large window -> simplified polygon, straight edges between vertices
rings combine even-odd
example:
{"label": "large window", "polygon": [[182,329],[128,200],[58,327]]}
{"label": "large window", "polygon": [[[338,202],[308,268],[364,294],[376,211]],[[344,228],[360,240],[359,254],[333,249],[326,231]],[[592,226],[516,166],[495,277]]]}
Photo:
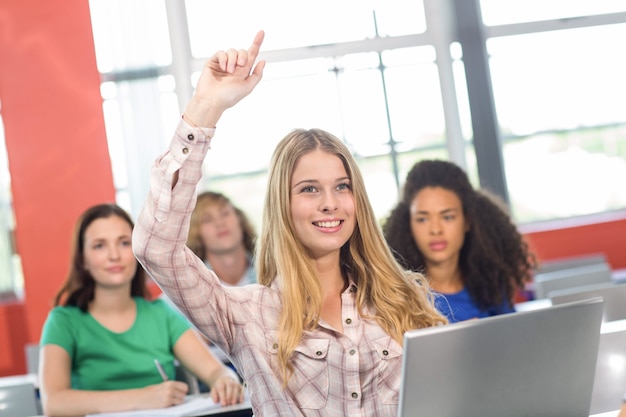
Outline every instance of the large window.
{"label": "large window", "polygon": [[[407,171],[418,160],[426,158],[452,159],[465,168],[478,186],[478,169],[493,162],[481,160],[474,150],[470,114],[481,104],[468,97],[463,48],[455,37],[462,20],[454,17],[455,0],[334,1],[326,0],[313,2],[267,1],[210,2],[201,0],[90,0],[98,65],[103,77],[104,112],[119,202],[136,215],[147,194],[150,164],[167,144],[205,59],[218,48],[247,47],[257,29],[266,30],[263,58],[268,61],[264,79],[255,92],[223,117],[205,165],[205,177],[200,186],[225,192],[260,225],[266,170],[274,145],[293,127],[322,127],[342,138],[350,146],[361,165],[375,212],[382,220],[394,204]],[[626,209],[626,188],[616,185],[626,179],[626,114],[620,104],[626,92],[626,61],[619,43],[626,36],[626,6],[617,1],[586,2],[544,1],[537,8],[527,1],[484,0],[480,2],[485,36],[483,50],[487,53],[498,134],[492,139],[501,148],[507,192],[516,221],[526,223]]]}
{"label": "large window", "polygon": [[1,116],[0,118],[0,300],[7,298],[21,297],[23,294],[23,276],[21,270],[21,265],[19,257],[16,252],[15,247],[14,236],[15,224],[13,215],[8,160],[5,143],[4,128]]}
{"label": "large window", "polygon": [[571,217],[626,209],[626,188],[620,185],[626,178],[626,114],[623,103],[626,92],[626,53],[620,43],[626,37],[625,4],[619,1],[575,2],[567,1],[529,2],[482,0],[483,17],[490,37],[487,43],[497,116],[500,125],[508,188],[515,217],[523,222]]}

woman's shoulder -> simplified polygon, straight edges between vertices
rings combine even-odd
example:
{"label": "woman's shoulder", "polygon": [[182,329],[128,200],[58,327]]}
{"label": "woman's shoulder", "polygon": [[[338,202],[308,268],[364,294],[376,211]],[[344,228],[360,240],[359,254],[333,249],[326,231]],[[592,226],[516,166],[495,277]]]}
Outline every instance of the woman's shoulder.
{"label": "woman's shoulder", "polygon": [[49,319],[60,319],[58,320],[67,319],[73,319],[84,315],[87,312],[83,312],[79,307],[75,306],[55,306],[50,310],[49,315]]}

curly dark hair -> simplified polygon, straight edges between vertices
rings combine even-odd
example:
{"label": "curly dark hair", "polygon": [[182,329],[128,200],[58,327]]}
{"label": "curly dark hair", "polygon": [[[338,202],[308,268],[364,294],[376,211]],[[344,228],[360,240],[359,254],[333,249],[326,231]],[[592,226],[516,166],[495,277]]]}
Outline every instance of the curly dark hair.
{"label": "curly dark hair", "polygon": [[416,194],[425,187],[441,187],[455,193],[460,199],[463,209],[463,213],[470,227],[466,235],[459,257],[459,266],[464,286],[478,307],[483,310],[500,305],[506,300],[512,308],[516,292],[520,289],[532,278],[532,273],[536,266],[536,258],[512,221],[507,208],[503,201],[495,195],[483,189],[475,190],[464,171],[452,162],[440,160],[424,160],[415,164],[408,174],[404,186],[402,198],[384,222],[383,229],[385,236],[397,259],[405,268],[427,274],[425,260],[412,235],[410,224],[410,205]]}

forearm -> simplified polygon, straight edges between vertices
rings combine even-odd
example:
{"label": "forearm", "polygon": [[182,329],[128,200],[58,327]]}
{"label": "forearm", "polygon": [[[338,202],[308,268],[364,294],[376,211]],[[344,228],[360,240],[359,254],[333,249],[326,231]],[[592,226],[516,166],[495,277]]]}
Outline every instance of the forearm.
{"label": "forearm", "polygon": [[241,380],[238,374],[232,369],[225,365],[223,365],[215,369],[206,376],[202,381],[210,387],[213,387],[220,378],[229,378],[239,383]]}
{"label": "forearm", "polygon": [[[163,287],[190,287],[194,285],[195,275],[188,272],[195,257],[186,247],[186,243],[189,220],[195,201],[197,184],[202,174],[202,162],[209,147],[211,130],[195,129],[182,122],[178,126],[168,152],[164,153],[152,166],[150,191],[146,202],[140,214],[133,232],[133,249],[138,259],[154,279]],[[177,297],[174,293],[170,298],[178,305]],[[174,187],[174,177],[177,173],[177,181]],[[185,279],[184,283],[175,281]]]}

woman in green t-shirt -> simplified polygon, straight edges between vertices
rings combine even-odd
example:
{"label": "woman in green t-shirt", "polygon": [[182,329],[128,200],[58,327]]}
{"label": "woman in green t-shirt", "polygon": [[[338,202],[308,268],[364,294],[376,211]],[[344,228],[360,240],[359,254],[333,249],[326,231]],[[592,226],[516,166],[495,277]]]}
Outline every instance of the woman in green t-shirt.
{"label": "woman in green t-shirt", "polygon": [[135,258],[131,248],[132,220],[124,210],[113,204],[102,204],[88,208],[79,219],[74,232],[71,266],[66,282],[54,299],[55,306],[44,324],[41,340],[41,357],[39,373],[42,404],[46,416],[70,416],[97,413],[166,407],[182,403],[188,391],[188,385],[175,379],[174,359],[178,359],[182,365],[211,387],[212,399],[225,405],[241,402],[243,390],[236,374],[214,357],[197,332],[176,312],[161,300],[150,301],[146,283],[146,274]]}

